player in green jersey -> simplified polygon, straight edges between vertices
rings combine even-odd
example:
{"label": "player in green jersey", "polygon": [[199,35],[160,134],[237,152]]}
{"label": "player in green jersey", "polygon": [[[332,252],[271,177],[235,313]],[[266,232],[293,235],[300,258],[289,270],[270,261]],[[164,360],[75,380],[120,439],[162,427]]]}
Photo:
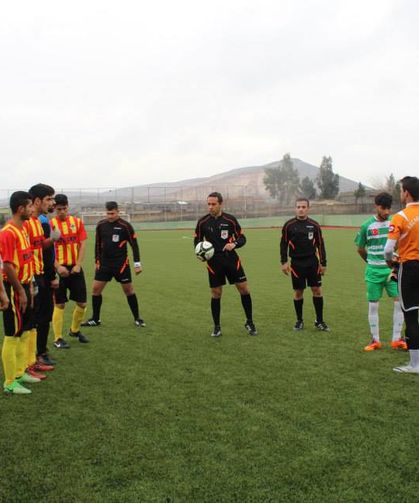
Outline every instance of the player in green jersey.
{"label": "player in green jersey", "polygon": [[397,282],[389,279],[392,271],[387,265],[384,255],[384,249],[389,231],[392,196],[384,191],[375,197],[375,206],[376,214],[363,223],[356,237],[355,242],[358,247],[358,253],[367,264],[365,272],[365,280],[367,288],[367,296],[369,308],[368,317],[372,340],[363,350],[371,351],[382,348],[379,332],[379,301],[385,289],[389,297],[394,299],[393,324],[393,330],[391,346],[394,349],[407,349],[406,343],[401,337],[401,331],[403,323],[403,313],[400,306]]}

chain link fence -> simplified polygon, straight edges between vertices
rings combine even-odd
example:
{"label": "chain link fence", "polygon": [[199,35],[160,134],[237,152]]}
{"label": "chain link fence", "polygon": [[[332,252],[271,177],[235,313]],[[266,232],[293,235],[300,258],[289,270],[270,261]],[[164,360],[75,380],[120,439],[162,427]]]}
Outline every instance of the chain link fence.
{"label": "chain link fence", "polygon": [[[87,225],[94,225],[104,214],[104,206],[107,201],[117,201],[123,216],[134,223],[160,222],[165,223],[186,222],[195,221],[207,212],[206,198],[210,192],[217,191],[223,194],[225,211],[233,213],[240,219],[249,219],[289,215],[293,215],[293,207],[282,208],[276,200],[271,199],[260,192],[256,186],[244,185],[214,186],[216,185],[181,186],[168,184],[164,186],[157,185],[123,188],[108,187],[86,188],[70,188],[60,187],[56,188],[56,193],[64,193],[68,196],[70,203],[70,211],[74,214],[81,216]],[[312,213],[318,215],[349,215],[364,214],[373,211],[373,203],[372,196],[367,196],[356,204],[354,202],[324,201],[312,201]],[[8,204],[10,196],[15,189],[1,189],[0,194],[0,223],[10,216]]]}

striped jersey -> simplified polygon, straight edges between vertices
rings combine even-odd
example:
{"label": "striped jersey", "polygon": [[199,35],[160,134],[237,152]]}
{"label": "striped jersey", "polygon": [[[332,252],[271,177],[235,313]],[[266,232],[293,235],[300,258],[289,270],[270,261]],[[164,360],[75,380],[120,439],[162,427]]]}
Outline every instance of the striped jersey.
{"label": "striped jersey", "polygon": [[398,253],[400,257],[400,261],[403,262],[414,260],[419,260],[419,202],[412,202],[407,204],[405,208],[394,215],[391,221],[388,238],[398,241]]}
{"label": "striped jersey", "polygon": [[367,253],[367,261],[368,265],[373,267],[388,268],[384,254],[384,249],[388,236],[390,224],[390,218],[384,221],[378,220],[376,216],[372,216],[362,224],[355,239],[355,244],[360,248],[365,248]]}
{"label": "striped jersey", "polygon": [[83,223],[80,218],[73,216],[67,216],[65,220],[62,220],[56,217],[52,218],[50,223],[52,230],[56,229],[60,231],[61,235],[60,239],[55,242],[55,251],[56,261],[61,265],[72,266],[76,264],[78,259],[80,243],[87,239],[87,234]]}
{"label": "striped jersey", "polygon": [[40,275],[44,273],[43,250],[42,244],[45,239],[45,237],[41,222],[37,217],[32,216],[30,219],[24,222],[24,226],[29,236],[30,242],[32,247],[34,264],[34,275]]}
{"label": "striped jersey", "polygon": [[[32,249],[28,233],[24,227],[20,228],[15,225],[11,220],[0,230],[0,246],[2,254],[3,263],[10,263],[14,266],[18,280],[23,284],[27,284],[31,282],[33,277],[33,256]],[[3,278],[7,281],[7,276],[3,273]]]}

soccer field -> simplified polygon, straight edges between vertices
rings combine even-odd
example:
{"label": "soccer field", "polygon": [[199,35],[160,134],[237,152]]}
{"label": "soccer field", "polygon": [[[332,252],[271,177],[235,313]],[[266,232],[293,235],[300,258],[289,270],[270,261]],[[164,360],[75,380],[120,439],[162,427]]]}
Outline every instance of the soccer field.
{"label": "soccer field", "polygon": [[[313,327],[314,309],[308,291],[304,308],[305,330],[297,333],[291,330],[295,321],[290,281],[279,270],[279,230],[272,229],[247,230],[248,244],[239,251],[251,287],[258,337],[249,337],[243,326],[245,321],[238,293],[234,287],[224,288],[221,318],[223,337],[210,338],[212,326],[206,268],[194,257],[191,231],[148,231],[138,234],[144,271],[135,281],[142,316],[147,323],[147,328],[135,328],[120,286],[111,282],[104,292],[101,328],[85,328],[84,333],[92,340],[87,346],[69,339],[71,350],[51,350],[59,363],[46,381],[32,386],[32,396],[0,396],[1,431],[0,436],[0,502],[347,502],[416,502],[419,498],[417,459],[419,403],[419,377],[392,373],[392,367],[408,360],[407,354],[390,350],[392,304],[388,298],[381,301],[380,318],[383,350],[365,354],[361,349],[369,341],[363,267],[353,242],[355,230],[325,230],[328,268],[324,281],[325,319],[332,329],[330,333],[317,332]],[[85,266],[89,292],[93,271],[93,238],[91,234]],[[67,328],[72,309],[69,305],[66,311]]]}

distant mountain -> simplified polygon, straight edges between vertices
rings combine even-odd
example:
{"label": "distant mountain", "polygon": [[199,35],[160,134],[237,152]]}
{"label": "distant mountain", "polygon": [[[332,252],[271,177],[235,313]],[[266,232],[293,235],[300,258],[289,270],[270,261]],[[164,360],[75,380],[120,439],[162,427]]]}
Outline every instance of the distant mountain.
{"label": "distant mountain", "polygon": [[[274,168],[280,166],[280,160],[265,165],[239,168],[220,173],[212,176],[182,180],[175,182],[157,183],[106,190],[99,188],[95,191],[87,190],[62,189],[69,197],[72,207],[88,207],[95,208],[99,206],[103,207],[104,201],[115,200],[121,204],[128,203],[151,203],[160,204],[164,202],[187,201],[204,201],[210,191],[219,191],[227,198],[250,198],[269,200],[271,199],[263,183],[266,168]],[[299,171],[300,180],[307,176],[314,181],[320,172],[318,167],[293,157],[294,167]],[[358,182],[340,176],[340,192],[354,192],[358,186]],[[0,200],[0,205],[8,207],[8,199]]]}
{"label": "distant mountain", "polygon": [[[266,168],[275,168],[279,166],[281,161],[276,161],[265,165],[233,169],[213,176],[182,180],[176,182],[158,183],[118,189],[118,201],[131,202],[134,197],[135,202],[178,201],[193,201],[205,198],[210,191],[220,191],[225,197],[236,198],[245,196],[260,199],[271,199],[263,183]],[[301,180],[307,176],[314,181],[320,172],[318,167],[293,157],[293,163],[298,172]],[[358,182],[340,176],[340,192],[353,192],[358,186]]]}

